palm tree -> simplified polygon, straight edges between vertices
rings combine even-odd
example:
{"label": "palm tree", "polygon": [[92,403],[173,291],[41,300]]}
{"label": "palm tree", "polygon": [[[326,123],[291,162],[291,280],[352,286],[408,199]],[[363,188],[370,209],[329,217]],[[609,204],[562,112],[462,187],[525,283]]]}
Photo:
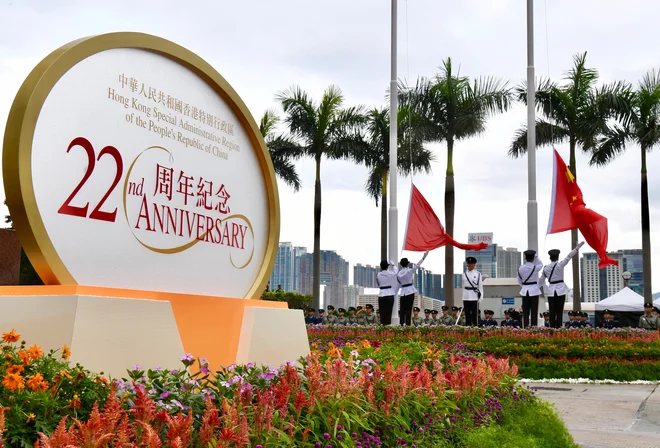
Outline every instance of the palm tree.
{"label": "palm tree", "polygon": [[296,192],[300,191],[301,183],[298,174],[291,159],[297,155],[300,149],[295,146],[297,145],[284,135],[276,136],[275,133],[276,127],[280,120],[275,111],[271,110],[267,110],[261,118],[259,128],[262,135],[268,147],[275,173],[280,178]]}
{"label": "palm tree", "polygon": [[[447,58],[443,63],[438,74],[432,79],[421,78],[410,92],[404,91],[400,93],[402,104],[413,108],[417,130],[422,133],[424,141],[435,142],[446,141],[447,153],[447,163],[445,189],[445,216],[447,233],[452,235],[454,230],[455,194],[453,160],[454,145],[458,141],[475,136],[485,131],[487,121],[490,116],[508,110],[512,103],[512,95],[507,82],[491,77],[480,78],[471,82],[469,78],[454,72],[451,59]],[[445,300],[448,306],[453,306],[454,246],[445,246],[445,275],[444,288]]]}
{"label": "palm tree", "polygon": [[621,103],[629,106],[623,109],[619,122],[608,129],[593,152],[590,161],[590,165],[602,166],[607,164],[624,151],[629,143],[639,145],[641,152],[641,209],[642,231],[642,247],[644,294],[645,301],[652,301],[651,253],[649,196],[648,189],[646,155],[652,148],[660,143],[660,74],[654,70],[645,75],[640,82],[637,91],[623,90],[620,99]]}
{"label": "palm tree", "polygon": [[[373,198],[377,206],[381,200],[381,260],[387,259],[387,185],[390,159],[389,148],[389,110],[385,108],[373,108],[367,114],[366,128],[368,136],[368,145],[366,154],[357,155],[356,160],[363,163],[370,169],[365,188],[369,197]],[[435,158],[431,151],[424,149],[422,139],[413,134],[415,129],[410,122],[412,118],[405,107],[398,110],[398,160],[397,164],[399,172],[404,175],[421,172],[431,173],[431,163]]]}
{"label": "palm tree", "polygon": [[281,103],[286,116],[284,120],[288,127],[294,147],[287,149],[287,153],[296,156],[304,156],[313,158],[315,162],[314,231],[313,282],[313,306],[318,309],[320,305],[320,239],[321,217],[321,162],[324,157],[332,159],[349,158],[352,154],[363,152],[366,144],[360,131],[365,120],[361,107],[344,107],[344,98],[340,89],[333,85],[326,89],[320,102],[316,103],[299,87],[295,86],[278,94],[277,98]]}
{"label": "palm tree", "polygon": [[[574,56],[574,65],[565,75],[566,84],[560,85],[547,79],[540,82],[536,92],[536,108],[544,118],[536,120],[536,146],[549,146],[568,141],[570,150],[569,167],[577,180],[576,159],[576,148],[580,147],[583,151],[588,152],[594,149],[600,136],[607,132],[607,120],[625,107],[619,94],[624,85],[618,83],[597,87],[598,73],[595,69],[586,67],[586,52]],[[516,159],[527,152],[527,130],[524,126],[516,132],[508,154]],[[579,258],[574,256],[572,261],[573,273],[573,310],[581,309],[579,270]],[[526,104],[527,94],[526,84],[521,84],[514,90],[518,100]],[[578,232],[575,228],[571,233],[571,247],[577,246]]]}

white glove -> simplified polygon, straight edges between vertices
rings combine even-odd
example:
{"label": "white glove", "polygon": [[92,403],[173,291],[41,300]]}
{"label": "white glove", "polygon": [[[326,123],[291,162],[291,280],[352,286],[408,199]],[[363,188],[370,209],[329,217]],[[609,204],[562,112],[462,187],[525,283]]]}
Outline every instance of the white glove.
{"label": "white glove", "polygon": [[578,250],[586,243],[583,241],[579,243],[576,248]]}

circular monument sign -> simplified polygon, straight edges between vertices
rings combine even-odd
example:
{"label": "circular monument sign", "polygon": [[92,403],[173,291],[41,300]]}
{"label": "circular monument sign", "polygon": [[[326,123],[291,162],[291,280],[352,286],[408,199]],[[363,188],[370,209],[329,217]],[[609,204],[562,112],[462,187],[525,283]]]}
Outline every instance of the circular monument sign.
{"label": "circular monument sign", "polygon": [[250,113],[235,91],[209,64],[191,52],[167,40],[140,33],[110,33],[73,42],[53,52],[32,71],[18,93],[9,115],[3,150],[3,174],[8,205],[21,243],[45,284],[67,284],[244,298],[258,297],[265,286],[274,262],[279,234],[279,208],[276,182],[268,151]]}

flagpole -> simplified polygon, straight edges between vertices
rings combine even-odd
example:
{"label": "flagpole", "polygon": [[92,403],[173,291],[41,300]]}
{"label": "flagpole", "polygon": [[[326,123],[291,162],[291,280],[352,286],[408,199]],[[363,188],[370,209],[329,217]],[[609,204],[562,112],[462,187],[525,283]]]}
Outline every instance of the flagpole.
{"label": "flagpole", "polygon": [[[398,106],[397,69],[397,0],[392,0],[391,5],[391,71],[390,94],[390,158],[389,162],[390,170],[390,197],[389,220],[389,257],[395,264],[399,253],[398,248],[398,221],[397,198],[397,140]],[[398,291],[394,291],[394,301],[392,313],[391,325],[399,325],[399,314],[398,316],[399,304]]]}
{"label": "flagpole", "polygon": [[528,64],[527,69],[527,130],[528,180],[528,202],[527,206],[528,238],[528,245],[527,249],[538,251],[538,206],[536,198],[536,148],[535,105],[535,80],[534,57],[534,23],[533,0],[527,0],[527,60]]}

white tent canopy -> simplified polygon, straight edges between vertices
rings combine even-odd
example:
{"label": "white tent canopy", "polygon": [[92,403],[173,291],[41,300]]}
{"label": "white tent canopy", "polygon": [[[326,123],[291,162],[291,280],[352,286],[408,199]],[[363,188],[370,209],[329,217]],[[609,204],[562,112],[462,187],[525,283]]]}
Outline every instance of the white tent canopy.
{"label": "white tent canopy", "polygon": [[[632,312],[644,312],[644,297],[638,294],[628,287],[624,287],[623,289],[610,297],[600,301],[595,304],[595,311],[601,311],[608,309],[614,311],[619,311],[623,312],[627,311]],[[660,305],[660,299],[656,299],[655,304],[656,306]]]}

